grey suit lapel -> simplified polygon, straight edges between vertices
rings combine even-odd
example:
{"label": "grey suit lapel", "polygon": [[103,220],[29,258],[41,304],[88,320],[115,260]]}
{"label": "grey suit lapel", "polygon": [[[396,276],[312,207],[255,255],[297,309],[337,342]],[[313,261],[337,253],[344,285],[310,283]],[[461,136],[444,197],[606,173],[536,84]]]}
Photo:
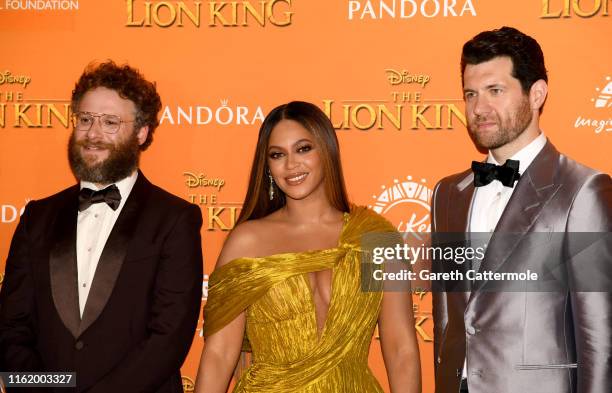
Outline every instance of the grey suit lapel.
{"label": "grey suit lapel", "polygon": [[[454,186],[449,189],[446,214],[447,218],[447,225],[446,232],[452,233],[448,238],[454,243],[458,241],[457,235],[462,237],[463,244],[468,241],[469,231],[469,223],[470,219],[472,202],[475,191],[474,182],[474,176],[471,170],[466,172],[458,178],[460,179]],[[463,286],[467,283],[461,283],[461,287],[456,287],[450,282],[445,283],[452,286],[452,291],[469,291],[469,288]],[[456,295],[461,297],[464,304],[468,302],[469,292],[463,292]],[[448,266],[453,267],[451,270],[459,269],[461,271],[465,266],[454,265],[450,264]]]}
{"label": "grey suit lapel", "polygon": [[554,176],[557,170],[559,154],[552,144],[547,143],[529,167],[521,177],[496,227],[488,247],[480,271],[497,271],[508,259],[526,233],[530,231],[543,208],[550,199],[563,186],[555,183]]}
{"label": "grey suit lapel", "polygon": [[77,202],[78,187],[75,186],[66,203],[59,211],[53,236],[53,245],[50,251],[49,262],[51,294],[55,306],[61,320],[74,337],[78,337],[80,321],[77,280],[76,234],[77,218],[78,211]]}
{"label": "grey suit lapel", "polygon": [[129,244],[136,228],[148,182],[140,172],[138,178],[109,236],[99,260],[84,310],[82,320],[79,329],[79,336],[99,317],[110,297],[116,282],[128,249]]}
{"label": "grey suit lapel", "polygon": [[473,182],[474,175],[471,171],[457,183],[455,187],[450,188],[448,205],[449,211],[447,212],[448,218],[448,223],[447,232],[468,232],[469,228],[469,219],[471,212],[471,207],[475,189]]}

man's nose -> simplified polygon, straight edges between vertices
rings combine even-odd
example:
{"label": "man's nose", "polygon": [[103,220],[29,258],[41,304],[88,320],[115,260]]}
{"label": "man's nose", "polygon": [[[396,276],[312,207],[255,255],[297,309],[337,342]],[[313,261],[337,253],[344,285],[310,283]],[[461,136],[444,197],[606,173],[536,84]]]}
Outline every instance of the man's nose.
{"label": "man's nose", "polygon": [[101,121],[99,117],[94,117],[94,118],[93,122],[90,128],[87,132],[86,135],[88,139],[96,139],[101,138],[104,133],[101,127]]}
{"label": "man's nose", "polygon": [[489,100],[484,96],[483,95],[479,95],[474,98],[473,109],[474,114],[478,115],[479,116],[485,115],[490,112],[491,108]]}

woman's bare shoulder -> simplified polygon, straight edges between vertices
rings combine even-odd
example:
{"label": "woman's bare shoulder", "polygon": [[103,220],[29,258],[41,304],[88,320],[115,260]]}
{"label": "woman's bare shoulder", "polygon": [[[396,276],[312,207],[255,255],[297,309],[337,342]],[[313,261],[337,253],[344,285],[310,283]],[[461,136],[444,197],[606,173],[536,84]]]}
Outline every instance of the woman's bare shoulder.
{"label": "woman's bare shoulder", "polygon": [[248,257],[255,257],[260,256],[269,236],[272,223],[266,218],[252,220],[246,221],[236,226],[230,233],[224,244],[217,262],[217,268],[226,264],[236,259]]}

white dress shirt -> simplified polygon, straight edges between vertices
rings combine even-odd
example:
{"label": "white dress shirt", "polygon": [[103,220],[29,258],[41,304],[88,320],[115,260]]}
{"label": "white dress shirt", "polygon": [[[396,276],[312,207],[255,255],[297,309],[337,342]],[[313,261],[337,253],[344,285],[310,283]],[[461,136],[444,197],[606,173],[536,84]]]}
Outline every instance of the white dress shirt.
{"label": "white dress shirt", "polygon": [[[77,222],[77,233],[76,248],[77,252],[78,286],[80,315],[83,316],[85,306],[98,263],[106,242],[117,219],[137,179],[138,172],[136,171],[129,176],[115,183],[118,188],[121,195],[121,199],[119,207],[114,212],[105,202],[93,204],[85,210],[78,213]],[[81,181],[81,188],[88,188],[95,190],[106,188],[108,186],[99,187],[94,184],[89,182]]]}
{"label": "white dress shirt", "polygon": [[[493,232],[516,187],[506,187],[498,180],[493,180],[492,182],[484,186],[476,188],[472,201],[471,212],[469,223],[469,232]],[[539,133],[541,134],[526,146],[511,157],[510,159],[519,161],[519,174],[522,175],[545,145],[547,140],[543,133]],[[487,162],[498,165],[503,165],[503,163],[498,163],[489,150]],[[462,378],[467,378],[467,358],[462,371]]]}
{"label": "white dress shirt", "polygon": [[[515,188],[505,186],[498,180],[494,180],[486,186],[477,187],[473,196],[469,229],[470,232],[493,232]],[[545,145],[547,140],[542,132],[540,135],[518,152],[511,157],[510,159],[519,161],[519,173],[522,175]],[[490,151],[487,158],[487,163],[501,165],[505,163],[498,163],[494,158]]]}

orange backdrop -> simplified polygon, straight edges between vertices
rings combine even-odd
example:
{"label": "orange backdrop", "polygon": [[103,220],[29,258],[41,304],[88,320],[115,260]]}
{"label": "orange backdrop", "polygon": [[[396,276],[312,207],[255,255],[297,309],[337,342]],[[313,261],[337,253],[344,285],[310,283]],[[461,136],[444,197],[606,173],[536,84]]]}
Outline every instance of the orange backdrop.
{"label": "orange backdrop", "polygon": [[[429,230],[429,200],[433,186],[442,176],[465,169],[473,159],[482,158],[466,135],[459,70],[461,44],[479,32],[509,24],[535,37],[543,47],[550,76],[549,95],[541,124],[545,133],[560,150],[586,164],[609,173],[612,167],[609,155],[612,137],[612,69],[610,0],[338,0],[184,1],[0,0],[0,185],[0,284],[10,241],[26,201],[50,195],[74,183],[66,158],[70,91],[87,63],[108,58],[133,65],[157,83],[165,107],[152,147],[143,155],[142,168],[148,178],[164,188],[201,206],[204,215],[203,242],[206,274],[211,273],[221,246],[240,209],[258,129],[266,113],[277,105],[295,99],[311,101],[327,111],[338,131],[349,194],[354,202],[374,207],[402,230],[425,231]],[[429,293],[413,295],[424,377],[424,392],[433,392],[431,297]],[[203,344],[200,321],[191,351],[182,369],[186,391],[191,390]],[[374,339],[369,363],[382,384],[388,389],[378,340]],[[206,296],[207,275],[203,279],[203,303]]]}

